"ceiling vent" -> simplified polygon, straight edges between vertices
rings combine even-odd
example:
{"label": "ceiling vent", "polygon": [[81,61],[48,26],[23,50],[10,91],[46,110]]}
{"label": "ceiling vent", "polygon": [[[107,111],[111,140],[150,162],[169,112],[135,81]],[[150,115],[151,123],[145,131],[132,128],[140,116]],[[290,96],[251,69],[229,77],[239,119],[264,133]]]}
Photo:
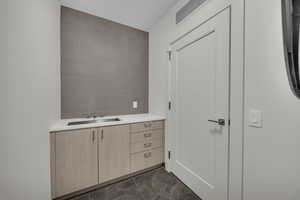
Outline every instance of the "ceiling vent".
{"label": "ceiling vent", "polygon": [[178,24],[180,22],[186,17],[207,0],[190,0],[187,4],[176,13],[176,24]]}

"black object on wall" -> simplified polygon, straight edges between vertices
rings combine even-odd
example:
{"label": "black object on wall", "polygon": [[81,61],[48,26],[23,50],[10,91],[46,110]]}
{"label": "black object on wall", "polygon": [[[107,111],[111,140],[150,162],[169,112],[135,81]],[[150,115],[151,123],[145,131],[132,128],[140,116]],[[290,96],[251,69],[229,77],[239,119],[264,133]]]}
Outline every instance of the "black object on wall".
{"label": "black object on wall", "polygon": [[283,29],[284,51],[285,55],[286,67],[287,72],[290,86],[294,94],[300,99],[300,73],[299,46],[300,12],[300,0],[282,0],[282,11]]}

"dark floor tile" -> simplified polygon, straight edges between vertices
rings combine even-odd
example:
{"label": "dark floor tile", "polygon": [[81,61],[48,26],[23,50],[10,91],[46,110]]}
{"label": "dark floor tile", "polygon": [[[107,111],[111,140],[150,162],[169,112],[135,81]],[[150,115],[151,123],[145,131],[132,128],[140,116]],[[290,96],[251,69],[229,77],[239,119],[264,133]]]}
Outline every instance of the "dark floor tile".
{"label": "dark floor tile", "polygon": [[138,191],[140,192],[144,199],[145,200],[157,200],[159,196],[159,194],[154,190],[153,183],[153,179],[155,175],[158,171],[159,170],[155,170],[138,176],[134,178],[134,182],[136,183]]}
{"label": "dark floor tile", "polygon": [[191,190],[180,181],[172,174],[167,172],[162,168],[161,168],[139,176],[135,177],[134,180],[139,190],[142,194],[145,200],[200,200],[200,198],[195,195]]}
{"label": "dark floor tile", "polygon": [[90,200],[90,193],[82,195],[81,195],[77,197],[70,199],[73,200]]}
{"label": "dark floor tile", "polygon": [[167,172],[162,168],[160,168],[124,181],[110,185],[101,189],[92,192],[72,199],[73,200],[202,200],[194,194],[189,188],[180,181],[173,175]]}
{"label": "dark floor tile", "polygon": [[135,177],[134,180],[138,187],[138,189],[142,194],[145,200],[167,199],[171,199],[172,194],[174,190],[173,188],[178,184],[182,184],[177,180],[177,178],[171,174],[167,172],[162,168],[161,168],[139,176]]}
{"label": "dark floor tile", "polygon": [[142,200],[142,198],[139,192],[138,191],[136,186],[132,179],[130,179],[125,181],[111,185],[93,192],[91,195],[91,200]]}
{"label": "dark floor tile", "polygon": [[[162,196],[158,196],[153,199],[155,200],[169,200],[169,198],[161,197]],[[146,200],[146,199],[145,198],[145,200]]]}
{"label": "dark floor tile", "polygon": [[192,192],[192,190],[187,187],[187,186],[180,182],[178,182],[172,189],[172,190],[169,195],[169,198],[173,200],[201,200],[197,195]]}

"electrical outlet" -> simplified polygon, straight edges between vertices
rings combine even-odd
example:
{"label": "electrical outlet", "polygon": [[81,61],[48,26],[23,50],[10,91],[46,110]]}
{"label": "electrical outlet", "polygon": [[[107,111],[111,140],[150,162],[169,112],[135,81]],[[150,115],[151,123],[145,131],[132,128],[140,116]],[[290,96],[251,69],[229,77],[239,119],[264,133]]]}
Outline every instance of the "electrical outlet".
{"label": "electrical outlet", "polygon": [[138,108],[138,101],[133,101],[132,104],[133,108],[136,109]]}

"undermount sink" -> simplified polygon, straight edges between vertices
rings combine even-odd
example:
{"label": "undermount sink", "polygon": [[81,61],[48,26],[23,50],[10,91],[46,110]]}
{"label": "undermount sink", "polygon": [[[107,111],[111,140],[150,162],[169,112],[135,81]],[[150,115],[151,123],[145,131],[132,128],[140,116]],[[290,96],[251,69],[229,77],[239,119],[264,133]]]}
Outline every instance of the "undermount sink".
{"label": "undermount sink", "polygon": [[102,122],[114,122],[121,121],[121,119],[119,118],[108,118],[106,119],[101,119]]}
{"label": "undermount sink", "polygon": [[69,121],[68,126],[78,125],[87,124],[95,123],[98,121],[96,120],[87,120],[83,121],[78,121],[70,122]]}
{"label": "undermount sink", "polygon": [[119,118],[105,118],[107,119],[92,120],[88,120],[78,121],[70,122],[66,125],[70,126],[77,125],[90,124],[98,122],[117,122],[122,120]]}

